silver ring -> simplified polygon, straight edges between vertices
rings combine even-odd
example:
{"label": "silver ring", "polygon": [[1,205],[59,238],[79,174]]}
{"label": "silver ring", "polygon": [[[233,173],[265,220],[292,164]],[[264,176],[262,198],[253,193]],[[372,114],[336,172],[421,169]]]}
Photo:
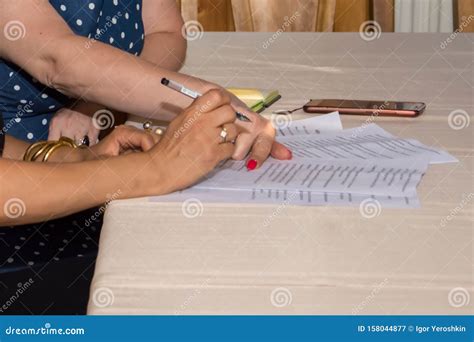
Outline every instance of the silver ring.
{"label": "silver ring", "polygon": [[220,134],[220,138],[222,138],[222,143],[226,143],[227,140],[226,140],[228,133],[227,129],[224,127],[222,127]]}

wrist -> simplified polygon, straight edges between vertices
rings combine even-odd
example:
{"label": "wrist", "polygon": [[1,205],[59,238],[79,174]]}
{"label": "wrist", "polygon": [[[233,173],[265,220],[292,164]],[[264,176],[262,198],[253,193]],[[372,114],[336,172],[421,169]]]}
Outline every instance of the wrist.
{"label": "wrist", "polygon": [[97,159],[96,155],[94,154],[90,148],[75,148],[78,160],[76,161],[89,161]]}
{"label": "wrist", "polygon": [[95,159],[89,148],[62,148],[57,151],[57,154],[54,154],[50,160],[54,162],[65,162],[69,163],[89,161]]}
{"label": "wrist", "polygon": [[140,161],[141,165],[146,165],[139,177],[136,177],[136,185],[137,189],[141,189],[145,192],[141,196],[162,195],[173,192],[173,180],[169,173],[167,170],[169,164],[164,159],[164,153],[158,153],[153,149],[149,151],[138,153],[137,154],[141,159]]}

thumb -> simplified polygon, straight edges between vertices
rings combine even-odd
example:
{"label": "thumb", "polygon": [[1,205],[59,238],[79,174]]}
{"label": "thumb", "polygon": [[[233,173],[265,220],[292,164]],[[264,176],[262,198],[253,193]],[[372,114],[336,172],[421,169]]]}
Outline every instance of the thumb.
{"label": "thumb", "polygon": [[271,156],[276,159],[281,160],[288,160],[292,159],[292,152],[287,147],[282,144],[275,141],[274,142],[271,151]]}
{"label": "thumb", "polygon": [[87,134],[89,138],[89,146],[91,146],[95,145],[98,141],[100,130],[95,127],[92,124],[90,128],[89,126],[89,132],[88,130]]}

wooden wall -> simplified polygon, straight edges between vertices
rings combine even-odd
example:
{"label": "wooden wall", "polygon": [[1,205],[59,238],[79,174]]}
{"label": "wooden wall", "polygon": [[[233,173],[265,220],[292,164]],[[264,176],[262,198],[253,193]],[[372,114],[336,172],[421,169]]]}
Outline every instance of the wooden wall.
{"label": "wooden wall", "polygon": [[198,20],[203,26],[205,31],[234,31],[235,29],[232,10],[231,0],[177,0],[181,8],[182,14],[185,21],[192,20]]}
{"label": "wooden wall", "polygon": [[[202,24],[205,31],[234,31],[235,27],[233,14],[231,0],[177,0],[181,8],[185,21],[190,20],[197,20]],[[336,0],[336,7],[335,20],[334,27],[335,31],[358,31],[361,23],[369,19],[369,0]],[[318,25],[317,30],[322,31],[327,29],[322,25]],[[326,0],[322,0],[321,3],[324,4]]]}
{"label": "wooden wall", "polygon": [[369,0],[339,0],[336,2],[335,25],[335,32],[358,32],[361,25],[365,21],[369,20],[370,11],[369,10]]}
{"label": "wooden wall", "polygon": [[[235,31],[235,26],[231,0],[177,0],[181,8],[185,21],[192,20],[197,20],[203,25],[204,31]],[[337,32],[358,31],[362,23],[378,15],[373,9],[371,5],[383,2],[389,3],[391,0],[337,0],[335,12],[333,29]],[[453,0],[455,8],[455,24],[461,22],[463,17],[468,19],[470,15],[474,15],[474,0]],[[468,26],[463,29],[464,32],[474,32],[474,20],[470,20]],[[383,25],[384,31],[391,31],[394,22],[389,22]],[[328,29],[321,24],[316,26],[316,30],[321,31]],[[332,3],[332,0],[319,0],[321,5],[327,1]],[[274,0],[276,4],[281,0]]]}
{"label": "wooden wall", "polygon": [[456,14],[454,22],[455,29],[458,29],[463,32],[474,32],[474,0],[454,0],[454,9]]}

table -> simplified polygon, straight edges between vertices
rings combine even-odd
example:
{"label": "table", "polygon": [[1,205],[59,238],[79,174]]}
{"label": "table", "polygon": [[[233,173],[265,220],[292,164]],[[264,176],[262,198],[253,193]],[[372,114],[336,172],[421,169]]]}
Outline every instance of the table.
{"label": "table", "polygon": [[[150,203],[147,198],[112,202],[107,208],[88,308],[89,314],[403,314],[473,314],[473,184],[473,123],[469,122],[473,112],[473,34],[459,34],[451,43],[446,43],[447,34],[385,34],[372,41],[362,40],[358,33],[283,33],[271,41],[269,33],[205,33],[201,39],[189,42],[189,54],[183,71],[229,86],[278,88],[284,97],[273,109],[297,108],[310,98],[344,98],[424,101],[429,106],[424,115],[415,119],[377,118],[376,123],[395,135],[415,138],[426,144],[443,148],[458,158],[459,164],[431,165],[418,189],[423,208],[410,210],[382,208],[380,215],[370,219],[364,218],[358,208],[273,206],[259,205],[205,204],[201,216],[189,219],[182,214],[182,203]],[[342,118],[345,129],[360,125],[368,118],[348,116]],[[265,224],[276,213],[278,218]]]}

